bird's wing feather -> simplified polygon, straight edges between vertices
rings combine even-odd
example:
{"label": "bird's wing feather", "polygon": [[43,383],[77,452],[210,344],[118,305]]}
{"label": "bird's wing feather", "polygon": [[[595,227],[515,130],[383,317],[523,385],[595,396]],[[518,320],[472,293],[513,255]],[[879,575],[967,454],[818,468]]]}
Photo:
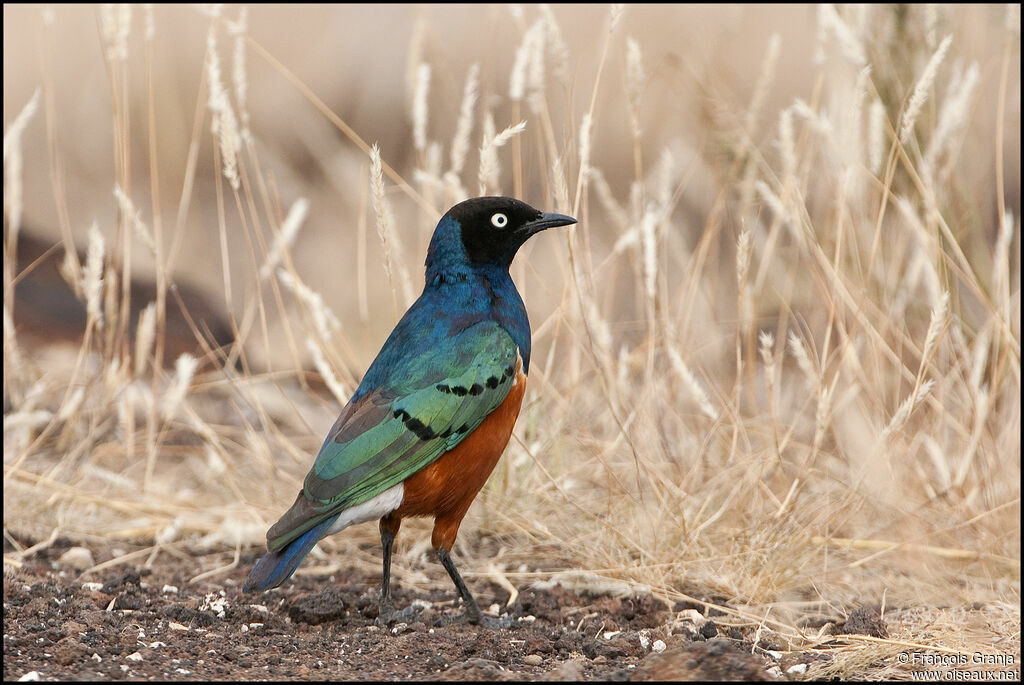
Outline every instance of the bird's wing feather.
{"label": "bird's wing feather", "polygon": [[283,547],[329,517],[372,498],[408,478],[457,445],[503,402],[514,381],[518,349],[507,332],[497,323],[486,321],[475,324],[426,351],[406,358],[387,371],[379,385],[358,396],[345,407],[325,441],[294,505],[268,532],[268,548],[272,551]]}

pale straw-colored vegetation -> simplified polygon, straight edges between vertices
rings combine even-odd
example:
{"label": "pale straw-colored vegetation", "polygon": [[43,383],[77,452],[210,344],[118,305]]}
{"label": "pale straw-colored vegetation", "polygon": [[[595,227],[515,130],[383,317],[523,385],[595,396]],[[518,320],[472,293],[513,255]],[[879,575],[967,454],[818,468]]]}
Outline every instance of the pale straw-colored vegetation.
{"label": "pale straw-colored vegetation", "polygon": [[[439,214],[465,196],[501,193],[580,218],[577,227],[536,237],[512,269],[532,315],[534,352],[527,397],[513,440],[463,527],[456,553],[473,582],[488,578],[513,591],[545,580],[721,606],[720,622],[794,650],[822,650],[835,658],[811,667],[805,677],[908,677],[894,656],[907,649],[1020,654],[1020,23],[1018,7],[844,7],[790,8],[778,34],[767,10],[539,6],[435,11],[398,8],[405,23],[376,44],[406,62],[404,79],[381,79],[371,68],[357,103],[270,33],[292,19],[254,24],[265,8],[93,8],[73,34],[99,41],[91,94],[107,110],[98,145],[83,143],[54,37],[68,30],[64,7],[5,9],[4,258],[4,517],[7,570],[59,535],[119,551],[109,564],[158,564],[161,554],[195,559],[196,577],[217,583],[262,543],[266,527],[289,505],[325,433],[395,320],[418,292],[424,248]],[[68,251],[61,272],[88,312],[88,327],[76,349],[26,346],[15,329],[13,245],[28,219],[84,249],[84,264]],[[165,360],[162,341],[171,285],[183,273],[200,282],[229,315],[239,344]],[[299,573],[379,564],[375,526],[365,525],[325,541]],[[395,575],[411,587],[446,581],[428,559],[428,522],[403,528]],[[889,638],[851,637],[836,645],[819,626],[859,605],[879,605],[889,624]],[[150,273],[159,294],[129,331],[127,275]],[[8,86],[8,44],[20,27],[40,39],[14,58],[39,89]],[[161,80],[178,57],[197,68],[169,110]],[[707,28],[739,21],[748,57],[731,62],[714,51],[732,43]],[[78,189],[83,150],[102,157],[107,174]],[[333,45],[362,30],[351,13],[328,29]],[[478,30],[448,43],[449,32],[468,23]],[[354,125],[345,112],[380,111]]]}

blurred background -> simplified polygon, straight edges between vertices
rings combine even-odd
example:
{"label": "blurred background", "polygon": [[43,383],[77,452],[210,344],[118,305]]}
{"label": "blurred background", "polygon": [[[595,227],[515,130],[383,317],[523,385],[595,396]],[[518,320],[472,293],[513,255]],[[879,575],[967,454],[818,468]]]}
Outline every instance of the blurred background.
{"label": "blurred background", "polygon": [[[39,87],[46,89],[40,105],[53,113],[49,124],[41,117],[22,135],[25,231],[51,245],[60,239],[62,222],[83,251],[88,226],[94,222],[108,239],[113,239],[119,206],[113,192],[116,162],[114,107],[124,122],[125,178],[137,209],[152,217],[154,191],[160,196],[160,220],[176,230],[171,278],[199,289],[215,308],[242,306],[224,299],[222,254],[217,244],[217,205],[212,137],[193,135],[207,128],[203,84],[210,19],[207,12],[191,7],[152,7],[152,41],[146,42],[144,9],[136,7],[124,40],[132,57],[123,64],[124,92],[114,94],[99,7],[55,7],[5,6],[4,120],[11,123]],[[638,6],[624,13],[610,55],[601,61],[607,17],[603,7],[575,5],[549,8],[563,44],[548,48],[549,83],[545,92],[564,119],[556,121],[558,139],[573,140],[591,98],[591,85],[600,64],[605,82],[596,92],[592,160],[617,196],[626,198],[635,175],[624,42],[634,38],[643,51],[640,120],[642,157],[652,166],[667,148],[690,176],[676,210],[689,221],[675,228],[691,243],[716,196],[715,165],[730,152],[724,125],[741,126],[773,35],[779,39],[773,78],[761,95],[758,129],[747,133],[771,156],[775,113],[799,98],[807,99],[838,38],[823,34],[815,7],[702,7]],[[259,7],[246,12],[247,34],[368,143],[379,143],[384,161],[405,174],[417,166],[411,114],[416,66],[430,64],[427,137],[446,144],[453,136],[469,65],[480,64],[480,109],[490,112],[500,129],[515,123],[508,81],[525,29],[539,13],[498,6],[363,6]],[[356,269],[356,227],[368,181],[368,160],[278,68],[250,49],[244,57],[253,142],[284,211],[299,196],[309,199],[309,214],[293,255],[299,268],[331,308],[345,315],[356,302],[337,273]],[[1007,11],[1001,5],[930,10],[902,9],[891,14],[849,8],[852,30],[879,32],[872,47],[891,50],[882,69],[906,95],[923,66],[901,54],[956,29],[956,60],[981,67],[974,95],[993,99],[999,88],[999,55],[990,37]],[[996,149],[988,139],[998,113],[994,107],[971,103],[971,121],[957,152],[957,167],[981,188],[994,184]],[[396,197],[397,222],[411,271],[417,270],[436,217]],[[232,279],[244,283],[254,266],[244,234],[229,211],[227,239]],[[523,198],[536,204],[551,203],[547,173],[524,175]],[[1007,126],[1002,142],[1005,167],[1019,169],[1019,126]],[[540,126],[528,128],[521,138],[524,168],[536,166]],[[153,256],[136,237],[131,268],[138,275],[153,275]],[[219,36],[226,82],[231,74],[232,36]],[[592,233],[604,248],[616,238],[597,219]],[[365,295],[372,307],[386,303],[391,296],[378,286]],[[1019,208],[1019,183],[1007,183],[1007,208]],[[382,263],[379,240],[367,243],[367,264]],[[391,322],[376,318],[371,338],[390,329]],[[527,258],[541,270],[555,266],[540,254]],[[479,122],[470,137],[476,149],[480,139]],[[54,202],[54,173],[60,184],[60,201]],[[226,21],[238,21],[237,9],[224,12]],[[994,205],[985,221],[992,238]],[[513,191],[508,173],[499,192]],[[448,207],[433,203],[437,217]]]}
{"label": "blurred background", "polygon": [[[293,496],[325,431],[401,313],[421,287],[423,254],[436,221],[454,202],[477,194],[507,194],[581,219],[578,227],[530,241],[512,269],[533,321],[535,370],[515,438],[462,535],[461,555],[475,559],[482,536],[498,536],[510,568],[542,554],[556,571],[581,568],[652,590],[667,601],[695,588],[746,606],[779,606],[781,620],[797,625],[816,605],[889,592],[903,601],[1019,601],[1020,415],[1020,98],[1019,7],[998,5],[786,6],[388,6],[4,6],[5,238],[5,504],[5,527],[44,538],[52,528],[151,544],[253,549]],[[105,284],[89,310],[89,252],[103,242],[94,268]],[[413,528],[401,563],[412,578],[423,563]],[[375,538],[365,532],[323,543],[330,550]],[[123,505],[116,517],[92,496],[98,489]],[[38,488],[62,482],[61,496],[39,499]]]}

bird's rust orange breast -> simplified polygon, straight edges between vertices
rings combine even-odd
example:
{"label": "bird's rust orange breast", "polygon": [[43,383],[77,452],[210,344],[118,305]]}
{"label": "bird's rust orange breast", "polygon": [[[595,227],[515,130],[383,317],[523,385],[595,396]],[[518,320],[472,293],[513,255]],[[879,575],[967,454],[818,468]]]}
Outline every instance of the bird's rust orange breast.
{"label": "bird's rust orange breast", "polygon": [[435,545],[450,549],[454,541],[458,526],[473,500],[486,481],[507,445],[520,410],[526,387],[526,377],[518,360],[515,381],[505,399],[480,425],[454,448],[426,467],[404,480],[404,497],[401,506],[387,517],[396,523],[402,518],[413,516],[435,516]]}

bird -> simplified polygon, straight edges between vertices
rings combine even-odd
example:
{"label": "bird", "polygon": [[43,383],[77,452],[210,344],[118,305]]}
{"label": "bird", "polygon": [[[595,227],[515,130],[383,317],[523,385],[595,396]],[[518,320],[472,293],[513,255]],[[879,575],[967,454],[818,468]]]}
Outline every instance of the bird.
{"label": "bird", "polygon": [[522,404],[530,362],[531,330],[525,306],[508,270],[519,248],[532,236],[546,229],[578,223],[572,216],[540,211],[516,198],[493,196],[467,199],[451,207],[438,222],[427,249],[424,290],[397,323],[327,435],[291,508],[267,532],[267,553],[257,562],[242,588],[248,592],[272,589],[287,580],[319,540],[358,523],[378,520],[384,562],[376,625],[386,625],[410,616],[411,608],[396,612],[391,596],[390,573],[393,544],[404,518],[434,516],[431,546],[464,603],[464,613],[456,619],[498,628],[511,626],[511,618],[496,619],[484,616],[450,556],[461,522],[507,445]]}

